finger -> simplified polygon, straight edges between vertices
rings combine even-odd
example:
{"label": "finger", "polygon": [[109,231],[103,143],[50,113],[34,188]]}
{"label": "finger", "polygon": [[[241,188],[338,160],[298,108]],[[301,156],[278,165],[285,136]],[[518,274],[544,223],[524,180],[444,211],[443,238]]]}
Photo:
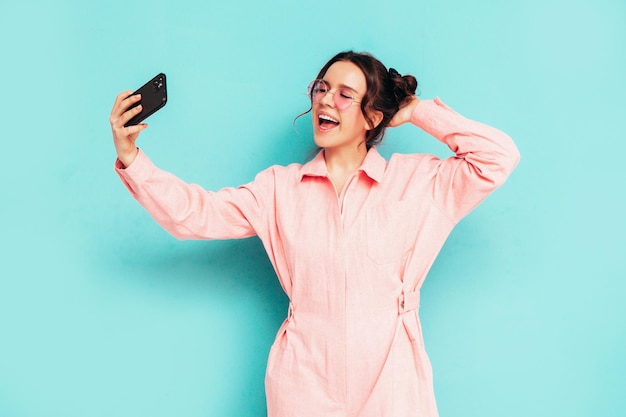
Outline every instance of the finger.
{"label": "finger", "polygon": [[125,125],[134,117],[138,114],[140,113],[143,108],[141,104],[140,104],[122,114],[120,118],[118,119],[117,123],[120,127]]}
{"label": "finger", "polygon": [[117,95],[113,106],[111,110],[110,117],[110,123],[112,127],[121,116],[125,110],[123,104],[122,104],[127,97],[128,99],[128,94],[132,93],[129,89]]}
{"label": "finger", "polygon": [[148,127],[148,125],[144,123],[141,123],[141,124],[129,126],[125,128],[124,129],[124,135],[129,136],[137,134]]}
{"label": "finger", "polygon": [[124,99],[128,98],[132,93],[134,91],[130,90],[127,90],[122,92],[117,95],[114,102],[113,109],[116,109]]}
{"label": "finger", "polygon": [[133,125],[126,127],[121,128],[117,134],[114,134],[114,141],[120,140],[124,143],[129,140],[134,143],[136,140],[140,132],[146,128],[147,128],[147,124],[139,124],[137,125]]}
{"label": "finger", "polygon": [[120,103],[120,114],[123,113],[128,110],[131,106],[135,104],[141,100],[141,95],[139,94],[135,94],[129,96]]}
{"label": "finger", "polygon": [[112,114],[110,118],[110,123],[113,129],[118,129],[123,128],[125,124],[135,116],[140,113],[142,109],[142,105],[138,103],[138,105],[130,109],[121,114]]}
{"label": "finger", "polygon": [[120,117],[131,105],[141,100],[141,95],[138,94],[132,95],[133,91],[132,90],[128,90],[116,96],[116,100],[111,112],[111,116],[116,119]]}
{"label": "finger", "polygon": [[124,129],[128,129],[130,132],[128,133],[136,133],[141,131],[148,127],[148,124],[144,123],[140,123],[140,124],[130,126]]}

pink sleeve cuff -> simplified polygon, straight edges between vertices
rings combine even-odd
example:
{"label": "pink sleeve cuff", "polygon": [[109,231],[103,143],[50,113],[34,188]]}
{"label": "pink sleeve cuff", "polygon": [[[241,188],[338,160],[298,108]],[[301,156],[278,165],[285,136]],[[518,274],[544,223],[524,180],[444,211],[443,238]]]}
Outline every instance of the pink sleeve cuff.
{"label": "pink sleeve cuff", "polygon": [[134,196],[140,185],[151,176],[156,168],[147,155],[139,149],[136,157],[130,166],[125,167],[119,159],[116,159],[114,166],[115,171],[125,185],[131,192]]}
{"label": "pink sleeve cuff", "polygon": [[454,128],[458,125],[461,118],[459,115],[441,101],[439,97],[436,97],[432,100],[420,100],[413,112],[411,116],[411,122],[425,131],[438,138],[441,136],[437,134],[444,126],[447,131],[450,127]]}

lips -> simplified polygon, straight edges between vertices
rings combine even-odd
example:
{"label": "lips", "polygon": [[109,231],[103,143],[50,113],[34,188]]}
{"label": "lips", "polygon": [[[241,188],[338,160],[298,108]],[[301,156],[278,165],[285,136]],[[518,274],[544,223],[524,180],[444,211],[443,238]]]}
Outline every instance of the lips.
{"label": "lips", "polygon": [[320,113],[318,116],[318,125],[321,131],[328,131],[333,129],[339,125],[340,124],[338,120],[329,115],[325,113]]}

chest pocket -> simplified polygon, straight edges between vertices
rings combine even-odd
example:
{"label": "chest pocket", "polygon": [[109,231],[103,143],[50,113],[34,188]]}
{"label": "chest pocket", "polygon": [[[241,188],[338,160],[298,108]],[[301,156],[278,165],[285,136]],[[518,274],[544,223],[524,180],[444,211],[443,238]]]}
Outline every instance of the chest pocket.
{"label": "chest pocket", "polygon": [[370,208],[367,212],[367,249],[368,257],[377,264],[381,264],[395,263],[401,261],[411,248],[415,235],[414,225],[415,209],[408,201],[400,201]]}

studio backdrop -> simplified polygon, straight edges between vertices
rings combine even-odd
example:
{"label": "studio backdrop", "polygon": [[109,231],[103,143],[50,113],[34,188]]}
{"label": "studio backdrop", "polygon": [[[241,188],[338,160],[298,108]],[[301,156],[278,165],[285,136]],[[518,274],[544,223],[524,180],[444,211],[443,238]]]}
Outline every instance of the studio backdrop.
{"label": "studio backdrop", "polygon": [[[624,135],[626,108],[626,3],[622,0],[532,0],[521,2],[444,0],[350,1],[100,1],[5,2],[0,9],[0,61],[2,141],[0,303],[0,417],[265,416],[264,372],[270,346],[287,312],[287,300],[257,237],[235,241],[178,241],[162,230],[132,198],[113,171],[115,156],[108,118],[117,93],[136,88],[161,71],[168,76],[168,105],[150,118],[138,144],[158,166],[209,190],[244,184],[270,165],[306,161],[314,150],[310,116],[295,117],[309,108],[306,87],[329,57],[342,50],[370,51],[387,65],[417,76],[421,98],[438,97],[461,114],[497,127],[512,136],[521,151],[522,161],[507,183],[460,223],[447,241],[424,286],[420,313],[426,346],[434,368],[435,390],[441,417],[620,417],[626,415],[626,281]],[[448,157],[451,151],[418,129],[406,126],[390,130],[379,149],[382,154],[423,152]]]}

